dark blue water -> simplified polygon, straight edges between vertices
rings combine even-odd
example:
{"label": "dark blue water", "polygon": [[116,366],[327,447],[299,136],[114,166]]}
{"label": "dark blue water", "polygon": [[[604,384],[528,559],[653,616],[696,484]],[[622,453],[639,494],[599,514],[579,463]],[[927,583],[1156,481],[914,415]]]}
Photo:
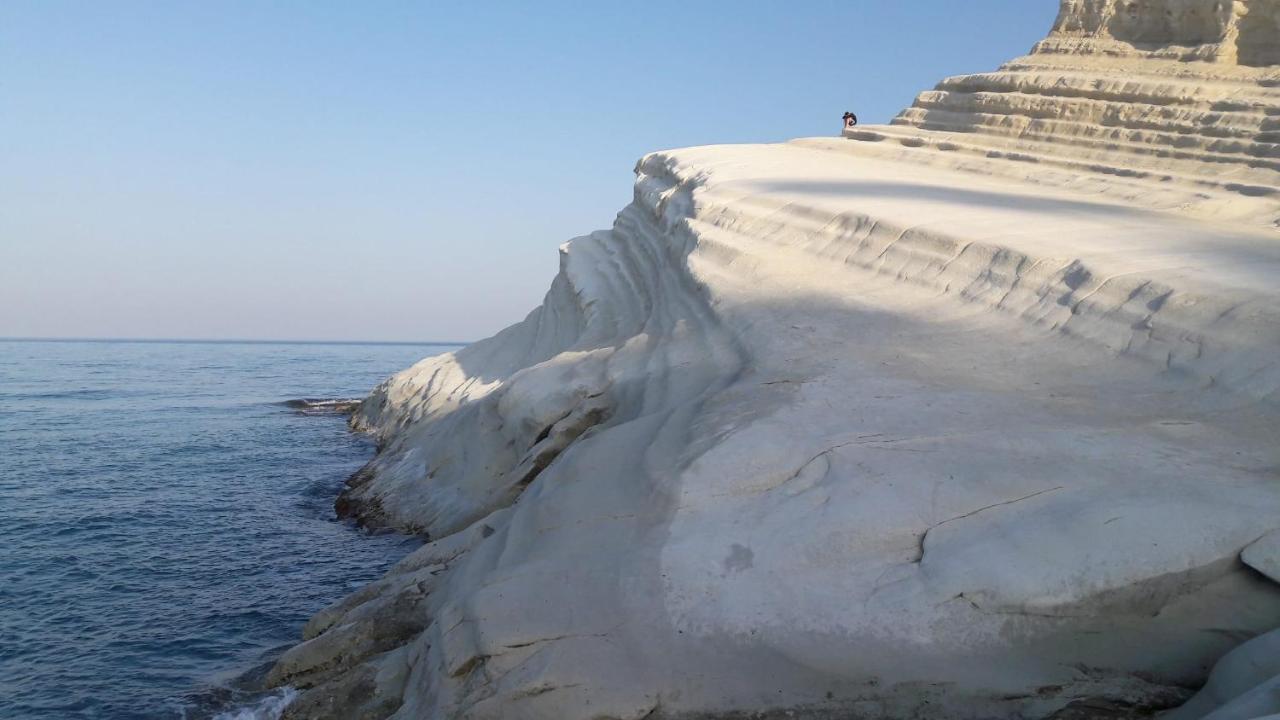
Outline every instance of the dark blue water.
{"label": "dark blue water", "polygon": [[194,718],[210,716],[247,700],[232,679],[295,641],[309,615],[376,576],[415,545],[401,536],[365,534],[333,519],[332,502],[344,479],[373,454],[368,440],[349,433],[341,416],[302,414],[280,402],[298,398],[362,396],[383,377],[425,356],[451,348],[441,346],[0,341],[0,718]]}

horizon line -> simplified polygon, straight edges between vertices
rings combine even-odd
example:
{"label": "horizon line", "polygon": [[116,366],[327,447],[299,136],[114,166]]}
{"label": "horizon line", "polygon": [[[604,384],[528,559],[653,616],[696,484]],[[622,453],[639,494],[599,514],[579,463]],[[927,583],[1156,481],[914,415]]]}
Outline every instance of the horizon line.
{"label": "horizon line", "polygon": [[465,346],[473,342],[444,341],[350,340],[218,338],[153,338],[131,337],[76,337],[0,336],[0,342],[99,343],[174,344],[248,344],[307,345],[346,345]]}

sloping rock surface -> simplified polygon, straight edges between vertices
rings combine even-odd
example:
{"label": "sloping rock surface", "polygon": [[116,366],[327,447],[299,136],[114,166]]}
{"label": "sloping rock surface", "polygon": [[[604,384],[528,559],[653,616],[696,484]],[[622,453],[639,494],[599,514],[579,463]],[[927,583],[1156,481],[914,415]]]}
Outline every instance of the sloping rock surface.
{"label": "sloping rock surface", "polygon": [[387,380],[359,407],[352,424],[377,436],[380,451],[339,499],[339,509],[365,523],[425,534],[433,540],[379,580],[318,615],[271,677],[304,688],[291,717],[589,719],[777,717],[848,718],[1137,717],[1180,704],[1209,678],[1209,685],[1175,717],[1253,717],[1275,712],[1280,589],[1274,564],[1280,509],[1280,102],[1275,2],[1066,2],[1051,37],[996,73],[948,79],[888,125],[777,145],[704,147],[650,154],[636,165],[635,199],[607,229],[563,245],[560,270],[540,308],[495,337],[425,361]]}

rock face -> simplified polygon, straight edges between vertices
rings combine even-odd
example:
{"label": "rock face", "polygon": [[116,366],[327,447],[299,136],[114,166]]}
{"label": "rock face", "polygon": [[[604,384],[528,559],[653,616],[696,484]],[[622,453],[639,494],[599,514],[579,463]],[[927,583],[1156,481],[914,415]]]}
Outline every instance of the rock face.
{"label": "rock face", "polygon": [[861,127],[845,130],[846,137],[881,146],[860,151],[882,157],[978,171],[1047,187],[1100,192],[1145,206],[1202,218],[1265,224],[1280,221],[1278,176],[1280,155],[1280,2],[1276,0],[1079,0],[1065,3],[1053,31],[1030,55],[1010,62],[996,72],[953,77],[924,93],[887,128]]}
{"label": "rock face", "polygon": [[1226,655],[1206,689],[1177,717],[1253,717],[1276,711],[1274,648],[1280,608],[1275,559],[1280,518],[1280,151],[1280,78],[1275,2],[1067,2],[1049,39],[995,73],[948,79],[887,126],[854,128],[843,138],[656,152],[637,164],[635,198],[610,228],[566,243],[547,299],[521,323],[460,351],[427,359],[383,383],[358,409],[352,424],[377,436],[380,451],[339,500],[340,509],[366,523],[426,534],[433,540],[375,583],[319,614],[272,672],[272,682],[304,688],[291,717],[418,718],[1067,718],[1139,716],[1183,703]]}
{"label": "rock face", "polygon": [[1280,63],[1280,50],[1275,39],[1280,33],[1280,6],[1273,0],[1065,0],[1052,34],[1036,51],[1045,52],[1091,53],[1118,56],[1139,56],[1194,60],[1250,66],[1266,66]]}

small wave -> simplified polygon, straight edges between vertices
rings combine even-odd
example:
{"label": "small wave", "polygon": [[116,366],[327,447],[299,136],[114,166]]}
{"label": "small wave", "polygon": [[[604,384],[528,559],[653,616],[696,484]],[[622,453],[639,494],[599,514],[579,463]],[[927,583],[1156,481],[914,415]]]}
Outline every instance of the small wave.
{"label": "small wave", "polygon": [[246,707],[239,708],[215,715],[212,720],[279,720],[286,708],[299,694],[296,689],[286,686],[275,691],[271,694]]}
{"label": "small wave", "polygon": [[301,414],[348,414],[354,411],[360,403],[360,399],[334,398],[302,398],[285,401],[279,404],[295,410]]}

